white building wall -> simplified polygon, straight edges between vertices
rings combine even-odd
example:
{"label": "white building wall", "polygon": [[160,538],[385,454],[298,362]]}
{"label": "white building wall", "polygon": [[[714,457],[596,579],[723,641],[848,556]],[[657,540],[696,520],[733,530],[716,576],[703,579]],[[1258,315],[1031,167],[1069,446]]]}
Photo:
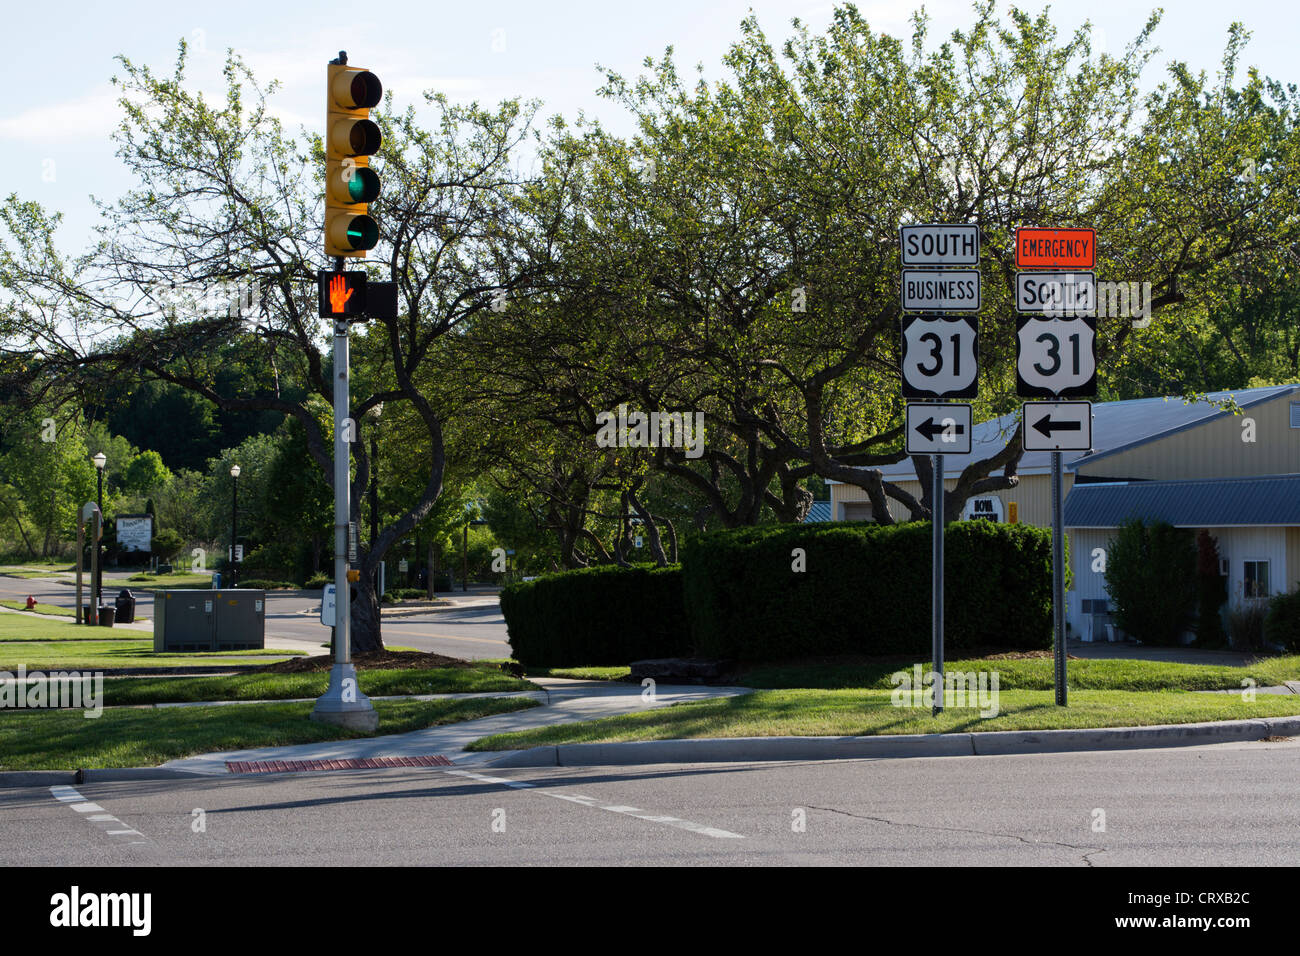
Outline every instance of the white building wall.
{"label": "white building wall", "polygon": [[1217,539],[1220,556],[1229,561],[1229,603],[1237,606],[1244,591],[1244,562],[1248,560],[1265,560],[1269,562],[1270,592],[1274,594],[1283,592],[1292,576],[1291,571],[1287,566],[1286,529],[1282,527],[1234,527],[1230,528],[1208,528],[1209,533]]}

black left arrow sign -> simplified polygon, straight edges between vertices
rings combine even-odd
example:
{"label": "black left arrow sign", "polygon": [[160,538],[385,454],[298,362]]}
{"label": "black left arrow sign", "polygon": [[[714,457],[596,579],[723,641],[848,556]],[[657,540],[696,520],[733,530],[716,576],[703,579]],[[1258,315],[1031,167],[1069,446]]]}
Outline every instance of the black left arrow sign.
{"label": "black left arrow sign", "polygon": [[1081,431],[1082,423],[1076,420],[1051,420],[1050,413],[1034,423],[1032,427],[1050,440],[1053,431]]}
{"label": "black left arrow sign", "polygon": [[[915,430],[929,441],[933,441],[936,436],[946,431],[949,426],[940,423],[936,424],[934,418],[930,417],[924,422],[916,426]],[[960,435],[965,433],[964,425],[959,423],[955,423],[951,426],[955,435]]]}

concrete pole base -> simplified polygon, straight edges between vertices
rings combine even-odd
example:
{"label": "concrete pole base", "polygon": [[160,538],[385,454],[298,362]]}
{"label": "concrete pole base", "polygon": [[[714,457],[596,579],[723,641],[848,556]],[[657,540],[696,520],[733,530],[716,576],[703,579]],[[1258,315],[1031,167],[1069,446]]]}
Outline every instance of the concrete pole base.
{"label": "concrete pole base", "polygon": [[354,666],[350,663],[342,664],[336,663],[331,670],[330,681],[327,691],[318,699],[310,716],[312,720],[361,731],[375,731],[378,726],[378,716],[369,698],[360,691]]}

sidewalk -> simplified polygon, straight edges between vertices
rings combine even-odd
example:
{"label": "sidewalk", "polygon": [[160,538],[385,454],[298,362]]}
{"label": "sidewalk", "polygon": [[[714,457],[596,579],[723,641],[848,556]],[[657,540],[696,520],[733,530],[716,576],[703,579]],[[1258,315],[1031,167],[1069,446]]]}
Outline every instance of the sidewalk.
{"label": "sidewalk", "polygon": [[750,688],[659,685],[653,702],[644,701],[640,684],[548,678],[531,678],[546,691],[548,704],[527,710],[396,735],[280,747],[259,748],[202,755],[170,761],[162,765],[164,769],[204,774],[226,774],[226,761],[365,759],[374,757],[442,755],[459,767],[495,763],[505,755],[499,752],[467,753],[462,749],[471,741],[493,734],[593,719],[679,703],[750,693]]}

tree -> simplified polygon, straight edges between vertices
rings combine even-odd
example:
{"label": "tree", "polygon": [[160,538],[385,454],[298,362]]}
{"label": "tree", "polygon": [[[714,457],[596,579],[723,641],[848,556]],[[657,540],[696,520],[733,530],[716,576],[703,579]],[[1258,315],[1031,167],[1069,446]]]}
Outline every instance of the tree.
{"label": "tree", "polygon": [[1122,525],[1108,545],[1105,575],[1106,589],[1115,608],[1114,617],[1117,625],[1143,642],[1162,645],[1176,645],[1189,625],[1196,602],[1197,553],[1192,532],[1157,521],[1148,523],[1134,518]]}
{"label": "tree", "polygon": [[[5,386],[32,401],[57,392],[61,400],[98,394],[112,381],[161,382],[190,391],[228,413],[271,413],[300,422],[311,458],[332,489],[331,438],[306,400],[309,396],[333,403],[333,374],[316,308],[315,271],[326,263],[321,253],[319,169],[324,167],[320,137],[299,141],[287,135],[266,102],[276,85],[262,89],[236,54],[227,57],[225,101],[211,104],[187,86],[185,42],[170,78],[120,57],[124,122],[116,134],[119,153],[137,185],[113,205],[103,205],[102,243],[76,259],[60,255],[51,236],[58,221],[35,204],[10,197],[2,218],[14,242],[0,245],[0,281],[12,302],[15,331],[0,364]],[[422,444],[430,450],[420,496],[361,551],[358,597],[351,605],[353,651],[382,648],[374,572],[385,551],[429,512],[441,492],[446,461],[442,428],[449,409],[434,406],[412,379],[444,336],[476,321],[498,289],[508,294],[522,278],[515,273],[508,195],[517,187],[510,156],[530,124],[532,110],[510,100],[492,111],[429,94],[425,101],[435,114],[432,129],[421,126],[413,110],[397,115],[386,107],[373,114],[383,133],[383,194],[371,208],[384,229],[369,268],[399,285],[399,318],[371,324],[355,336],[351,409],[333,409],[332,429],[355,421],[350,518],[358,522],[369,479],[365,413],[380,403],[411,406]],[[268,370],[255,384],[232,382],[229,369],[239,363]],[[280,386],[284,374],[305,387],[302,395]]]}

